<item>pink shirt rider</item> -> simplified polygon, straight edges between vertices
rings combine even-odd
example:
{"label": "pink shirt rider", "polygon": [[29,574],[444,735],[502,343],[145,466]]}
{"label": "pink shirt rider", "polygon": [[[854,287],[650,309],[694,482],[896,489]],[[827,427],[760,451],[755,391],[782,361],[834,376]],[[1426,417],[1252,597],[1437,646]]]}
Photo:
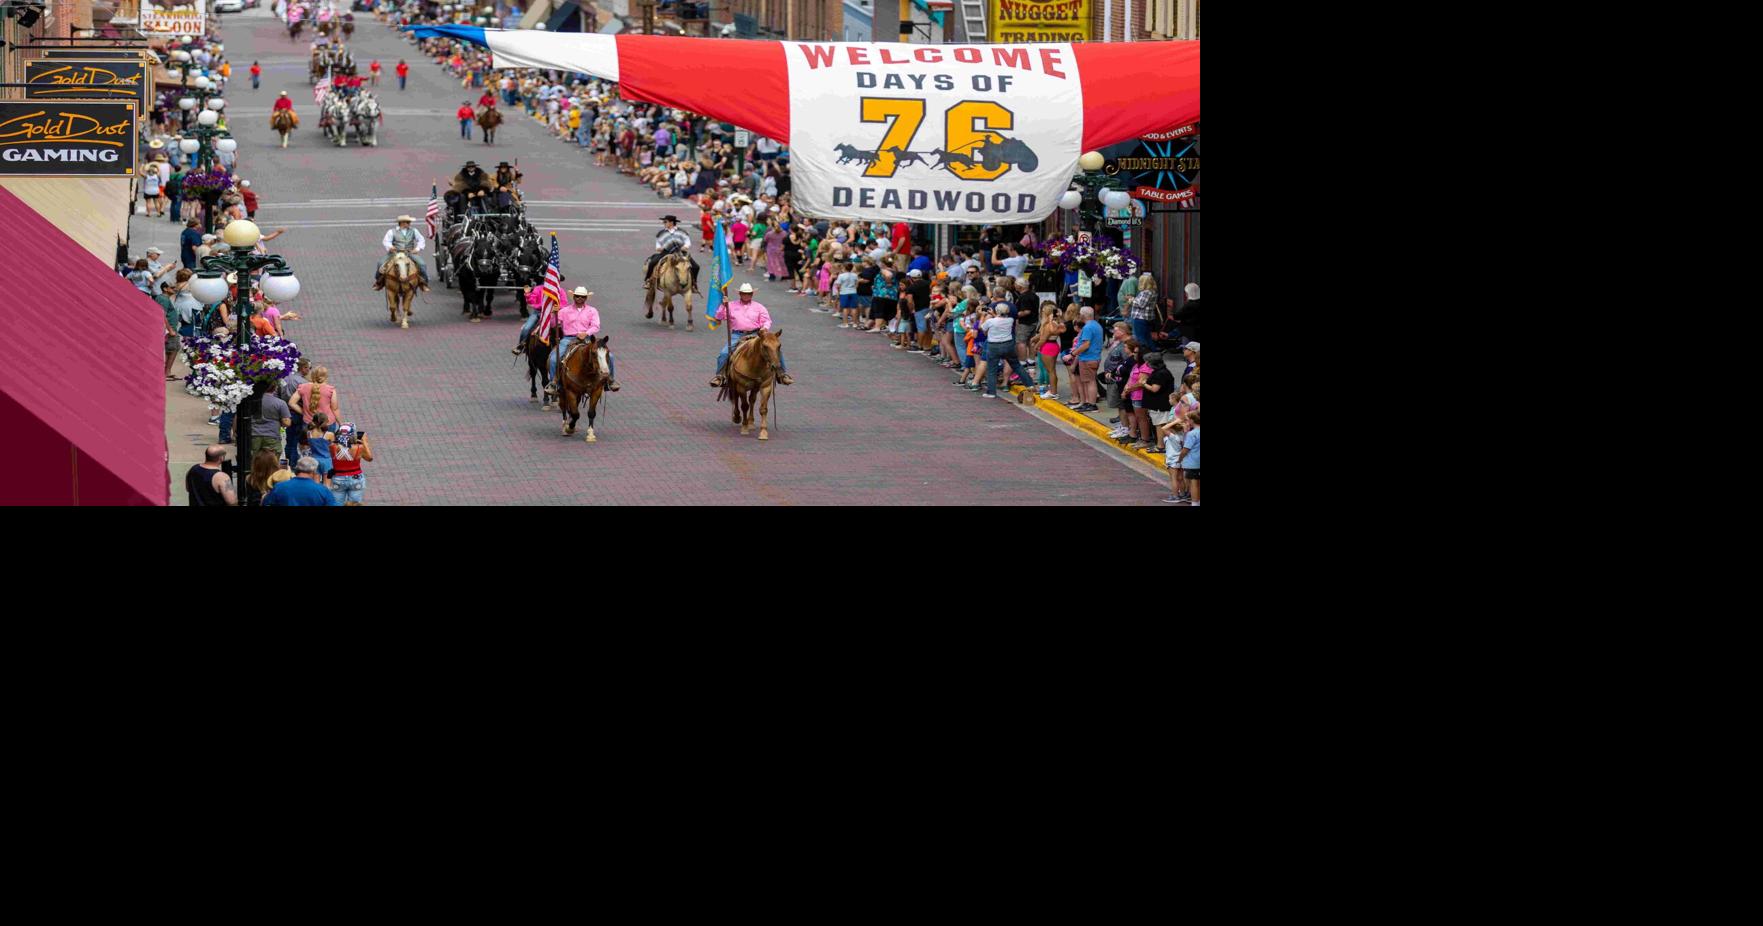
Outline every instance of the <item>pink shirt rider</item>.
{"label": "pink shirt rider", "polygon": [[738,298],[730,303],[728,312],[729,322],[733,331],[756,331],[769,329],[771,323],[771,319],[765,307],[757,301],[743,302]]}
{"label": "pink shirt rider", "polygon": [[600,321],[598,311],[589,304],[578,308],[573,303],[563,307],[559,313],[564,335],[568,337],[586,338],[597,334],[600,329]]}

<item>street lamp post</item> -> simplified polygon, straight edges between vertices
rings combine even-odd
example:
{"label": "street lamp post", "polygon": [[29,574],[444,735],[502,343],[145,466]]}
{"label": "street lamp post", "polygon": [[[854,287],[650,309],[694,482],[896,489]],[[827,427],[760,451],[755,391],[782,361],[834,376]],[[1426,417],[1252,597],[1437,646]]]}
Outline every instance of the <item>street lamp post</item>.
{"label": "street lamp post", "polygon": [[[228,224],[222,234],[230,249],[228,254],[203,257],[200,262],[202,268],[191,285],[192,294],[205,304],[225,300],[229,285],[224,277],[229,273],[236,274],[238,292],[234,322],[235,369],[240,366],[251,337],[251,274],[261,270],[268,270],[261,286],[266,298],[281,305],[298,296],[301,285],[280,255],[258,255],[253,250],[261,236],[259,228],[249,220],[237,220]],[[251,421],[261,413],[261,396],[254,394],[241,401],[234,415],[236,471],[241,479],[250,467]]]}

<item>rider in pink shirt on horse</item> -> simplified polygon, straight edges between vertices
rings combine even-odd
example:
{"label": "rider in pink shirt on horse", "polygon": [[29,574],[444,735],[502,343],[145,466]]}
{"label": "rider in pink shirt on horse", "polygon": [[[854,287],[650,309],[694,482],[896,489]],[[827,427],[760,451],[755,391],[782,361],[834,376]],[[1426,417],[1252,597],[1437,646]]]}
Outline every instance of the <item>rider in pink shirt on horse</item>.
{"label": "rider in pink shirt on horse", "polygon": [[[547,388],[547,393],[555,395],[558,391],[558,361],[578,339],[592,339],[600,330],[600,317],[596,309],[586,302],[592,294],[585,287],[579,286],[572,291],[571,305],[562,306],[558,314],[564,336],[551,354],[549,360],[551,383]],[[615,378],[615,364],[609,350],[607,356],[609,379],[606,389],[617,392],[620,387]]]}

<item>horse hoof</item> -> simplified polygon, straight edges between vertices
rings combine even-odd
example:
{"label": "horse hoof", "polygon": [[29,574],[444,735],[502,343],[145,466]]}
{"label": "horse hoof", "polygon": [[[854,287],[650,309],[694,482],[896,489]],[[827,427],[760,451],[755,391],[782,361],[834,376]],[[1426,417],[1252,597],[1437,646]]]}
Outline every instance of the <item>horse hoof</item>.
{"label": "horse hoof", "polygon": [[675,324],[670,322],[667,326],[670,330],[675,330]]}
{"label": "horse hoof", "polygon": [[538,399],[535,395],[534,397],[529,397],[529,402],[537,404]]}
{"label": "horse hoof", "polygon": [[750,433],[750,429],[746,427],[742,427],[740,432],[742,436],[746,436]]}
{"label": "horse hoof", "polygon": [[409,325],[407,320],[400,323],[400,329],[408,329]]}
{"label": "horse hoof", "polygon": [[765,441],[769,439],[768,432],[765,430],[761,430],[758,436],[758,440]]}
{"label": "horse hoof", "polygon": [[597,442],[597,437],[590,429],[585,439],[585,443],[593,443]]}

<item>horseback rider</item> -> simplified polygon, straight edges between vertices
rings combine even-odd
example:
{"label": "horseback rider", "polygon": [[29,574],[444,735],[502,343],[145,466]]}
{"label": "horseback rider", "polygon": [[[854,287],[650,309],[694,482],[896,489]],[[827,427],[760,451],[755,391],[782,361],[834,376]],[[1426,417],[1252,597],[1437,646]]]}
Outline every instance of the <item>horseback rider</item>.
{"label": "horseback rider", "polygon": [[282,91],[272,108],[272,118],[275,111],[286,110],[292,114],[295,126],[299,125],[297,114],[293,114],[294,105],[286,91]]}
{"label": "horseback rider", "polygon": [[[587,340],[591,348],[593,337],[600,332],[599,314],[595,308],[587,304],[587,299],[594,294],[582,286],[577,286],[572,292],[571,305],[562,307],[557,316],[557,321],[561,324],[564,336],[550,355],[549,361],[550,383],[546,388],[547,395],[555,396],[560,392],[558,374],[559,358],[566,356],[571,346],[579,340]],[[607,391],[618,391],[620,387],[615,378],[615,363],[609,349],[607,354],[608,372]]]}
{"label": "horseback rider", "polygon": [[[756,336],[758,331],[769,329],[771,321],[769,314],[763,305],[753,299],[754,289],[750,283],[743,283],[738,292],[738,301],[726,305],[727,322],[731,328],[730,334],[736,346],[747,336]],[[711,387],[720,387],[727,381],[726,373],[730,350],[730,344],[726,343],[719,355],[716,375],[710,383]],[[780,347],[777,383],[790,386],[794,381],[784,369],[784,359]]]}
{"label": "horseback rider", "polygon": [[690,264],[693,290],[698,290],[699,266],[692,256],[690,249],[690,236],[678,226],[679,219],[671,214],[661,217],[665,228],[656,234],[655,252],[647,261],[643,283],[643,288],[647,288],[657,264],[664,256],[679,251],[684,253]]}
{"label": "horseback rider", "polygon": [[378,268],[373,288],[380,291],[384,286],[384,276],[395,253],[402,252],[408,255],[418,269],[421,292],[429,292],[428,279],[424,262],[415,256],[425,249],[427,239],[411,225],[415,221],[410,215],[400,215],[397,220],[397,227],[387,231],[382,243],[388,254],[387,258]]}

